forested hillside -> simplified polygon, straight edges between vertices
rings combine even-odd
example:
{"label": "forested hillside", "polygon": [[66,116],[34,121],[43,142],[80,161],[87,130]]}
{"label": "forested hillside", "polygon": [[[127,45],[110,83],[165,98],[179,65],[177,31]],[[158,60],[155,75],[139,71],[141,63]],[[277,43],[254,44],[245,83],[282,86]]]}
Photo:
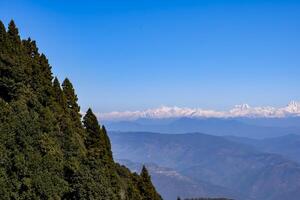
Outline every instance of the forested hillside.
{"label": "forested hillside", "polygon": [[161,200],[160,196],[156,191],[152,184],[146,168],[144,167],[140,175],[131,172],[125,167],[115,163],[112,156],[110,141],[107,135],[105,127],[99,125],[97,119],[90,108],[82,120],[76,94],[71,82],[66,78],[61,85],[58,79],[53,77],[49,63],[45,55],[39,52],[35,42],[31,39],[21,40],[14,22],[10,21],[7,31],[4,25],[0,21],[0,199],[66,199],[141,200]]}

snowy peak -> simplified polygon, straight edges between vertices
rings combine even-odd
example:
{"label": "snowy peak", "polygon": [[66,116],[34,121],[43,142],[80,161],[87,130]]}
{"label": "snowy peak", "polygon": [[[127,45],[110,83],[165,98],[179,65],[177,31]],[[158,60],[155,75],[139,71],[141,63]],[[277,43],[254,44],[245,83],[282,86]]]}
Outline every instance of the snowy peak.
{"label": "snowy peak", "polygon": [[292,113],[300,113],[300,102],[292,101],[285,107],[285,109],[286,111]]}
{"label": "snowy peak", "polygon": [[252,107],[247,104],[236,105],[231,109],[227,111],[220,111],[212,110],[197,108],[182,108],[175,106],[174,107],[162,106],[158,108],[150,109],[142,111],[135,111],[115,112],[105,113],[98,116],[104,120],[117,120],[115,121],[124,120],[134,120],[140,118],[151,118],[155,119],[170,118],[189,117],[216,118],[244,117],[275,117],[279,117],[300,116],[300,102],[295,101],[291,101],[287,106],[279,108],[269,106],[259,107]]}
{"label": "snowy peak", "polygon": [[248,104],[242,104],[240,105],[235,105],[234,107],[237,109],[243,110],[247,110],[251,108],[250,107]]}

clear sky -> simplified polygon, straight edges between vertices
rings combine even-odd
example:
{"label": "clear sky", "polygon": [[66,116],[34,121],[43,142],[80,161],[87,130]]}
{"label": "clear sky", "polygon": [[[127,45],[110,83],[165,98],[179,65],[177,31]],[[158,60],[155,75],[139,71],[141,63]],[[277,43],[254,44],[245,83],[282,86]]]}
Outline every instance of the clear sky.
{"label": "clear sky", "polygon": [[61,80],[65,77],[69,77],[75,86],[83,110],[90,106],[97,112],[136,110],[157,107],[162,105],[225,109],[235,104],[246,103],[253,105],[264,105],[281,106],[293,99],[300,100],[300,1],[265,1],[261,0],[243,1],[219,1],[163,0],[111,1],[41,0],[0,0],[0,18],[6,25],[12,17],[19,28],[22,37],[31,37],[37,41],[40,51],[45,53],[49,59],[54,73]]}

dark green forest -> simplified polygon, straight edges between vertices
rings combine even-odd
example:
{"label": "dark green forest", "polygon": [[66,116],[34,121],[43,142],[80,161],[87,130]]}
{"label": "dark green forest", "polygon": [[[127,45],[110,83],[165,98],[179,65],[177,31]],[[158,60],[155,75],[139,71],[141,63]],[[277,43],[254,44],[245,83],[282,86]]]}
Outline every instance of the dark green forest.
{"label": "dark green forest", "polygon": [[20,38],[18,30],[14,22],[10,22],[7,29],[0,20],[0,200],[13,199],[24,200],[51,199],[55,200],[64,199],[140,200],[158,200],[162,199],[153,186],[147,170],[144,166],[140,175],[132,173],[125,167],[114,162],[111,150],[111,145],[105,127],[100,125],[91,109],[87,110],[85,116],[81,116],[76,93],[69,79],[65,79],[61,85],[58,79],[53,76],[49,63],[45,55],[39,52],[36,42],[29,38],[24,40]]}

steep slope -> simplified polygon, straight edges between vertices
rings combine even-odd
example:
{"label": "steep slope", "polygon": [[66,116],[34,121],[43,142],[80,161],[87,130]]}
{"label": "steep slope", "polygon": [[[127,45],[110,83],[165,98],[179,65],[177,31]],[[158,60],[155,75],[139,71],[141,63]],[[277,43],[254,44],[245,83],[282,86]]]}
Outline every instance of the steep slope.
{"label": "steep slope", "polygon": [[10,22],[7,32],[0,20],[0,159],[0,199],[90,199],[117,200],[122,199],[127,200],[131,199],[144,200],[161,200],[160,196],[155,190],[148,175],[147,168],[143,168],[141,175],[133,174],[126,168],[116,164],[113,160],[110,144],[105,127],[101,127],[91,109],[89,109],[81,122],[80,108],[77,102],[77,97],[70,81],[66,78],[61,86],[57,78],[53,79],[51,68],[45,55],[39,53],[35,42],[30,39],[21,40],[14,22]]}
{"label": "steep slope", "polygon": [[300,165],[279,155],[266,153],[261,152],[250,146],[231,141],[221,137],[197,133],[189,134],[161,134],[140,132],[130,133],[112,132],[110,135],[114,152],[116,158],[121,158],[143,163],[152,162],[156,163],[161,166],[171,167],[180,173],[197,181],[204,181],[216,185],[231,189],[233,191],[238,191],[250,198],[268,200],[291,199],[295,200],[300,198]]}

